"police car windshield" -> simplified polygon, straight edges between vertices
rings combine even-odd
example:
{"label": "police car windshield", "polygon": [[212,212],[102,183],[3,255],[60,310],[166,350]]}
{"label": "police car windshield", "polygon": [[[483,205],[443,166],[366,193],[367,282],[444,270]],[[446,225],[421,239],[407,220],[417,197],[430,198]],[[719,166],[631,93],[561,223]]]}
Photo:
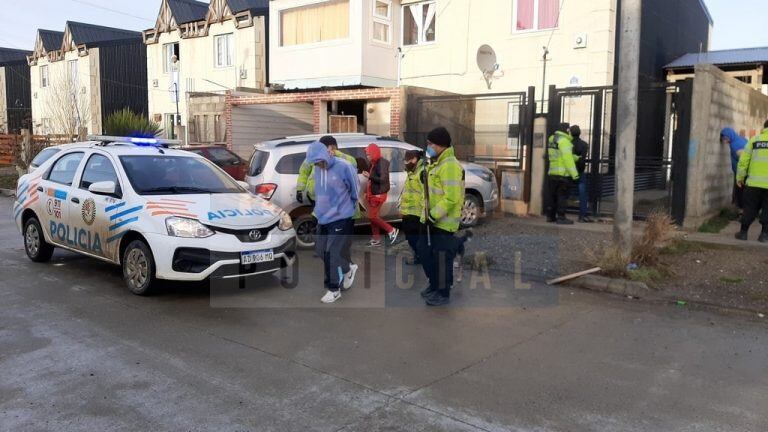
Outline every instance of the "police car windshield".
{"label": "police car windshield", "polygon": [[141,195],[196,194],[241,193],[245,191],[224,172],[213,166],[208,160],[201,158],[177,156],[151,155],[139,155],[135,156],[123,156],[119,158],[134,190]]}

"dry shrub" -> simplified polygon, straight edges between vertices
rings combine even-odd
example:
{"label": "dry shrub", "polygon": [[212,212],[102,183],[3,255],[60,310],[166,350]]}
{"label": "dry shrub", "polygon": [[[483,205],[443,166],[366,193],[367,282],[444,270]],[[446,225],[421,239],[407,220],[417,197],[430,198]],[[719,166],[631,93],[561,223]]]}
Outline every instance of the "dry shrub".
{"label": "dry shrub", "polygon": [[659,258],[662,248],[673,238],[676,228],[672,219],[668,214],[659,212],[654,212],[647,219],[645,228],[642,235],[639,239],[635,239],[632,254],[632,262],[642,266],[656,266],[659,262]]}
{"label": "dry shrub", "polygon": [[596,265],[602,269],[601,273],[608,277],[619,278],[628,278],[628,266],[630,261],[617,247],[613,246],[605,250],[605,252],[600,256],[596,257],[593,261]]}

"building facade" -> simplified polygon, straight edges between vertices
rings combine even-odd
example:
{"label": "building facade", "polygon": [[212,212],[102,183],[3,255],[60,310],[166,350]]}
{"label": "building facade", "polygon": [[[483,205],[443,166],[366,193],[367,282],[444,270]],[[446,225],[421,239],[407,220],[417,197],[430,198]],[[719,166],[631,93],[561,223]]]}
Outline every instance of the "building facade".
{"label": "building facade", "polygon": [[35,134],[55,134],[76,135],[83,127],[89,133],[101,133],[104,119],[113,112],[126,108],[138,113],[147,114],[146,65],[146,52],[142,43],[141,33],[119,29],[69,21],[63,33],[39,29],[34,51],[28,58],[32,98],[32,125]]}
{"label": "building facade", "polygon": [[31,93],[29,68],[26,59],[30,52],[16,49],[0,48],[0,134],[16,133],[23,128],[28,128],[31,122]]}
{"label": "building facade", "polygon": [[149,88],[149,112],[152,119],[162,125],[167,137],[182,138],[191,143],[225,143],[224,94],[228,91],[262,91],[267,81],[267,44],[268,0],[213,0],[209,3],[186,0],[163,0],[154,28],[144,31],[144,42],[147,47],[147,84]]}

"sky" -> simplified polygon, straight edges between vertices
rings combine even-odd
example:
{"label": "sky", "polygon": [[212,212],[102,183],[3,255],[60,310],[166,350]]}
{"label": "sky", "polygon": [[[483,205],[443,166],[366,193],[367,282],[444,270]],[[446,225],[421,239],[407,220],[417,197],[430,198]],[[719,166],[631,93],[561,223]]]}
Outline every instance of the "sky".
{"label": "sky", "polygon": [[[0,46],[32,50],[37,28],[63,31],[66,20],[79,21],[139,31],[153,27],[162,0],[0,0],[2,11],[0,18]],[[768,46],[768,32],[763,31],[765,21],[768,16],[768,0],[704,0],[708,7],[715,23],[712,36],[712,50],[761,46]]]}

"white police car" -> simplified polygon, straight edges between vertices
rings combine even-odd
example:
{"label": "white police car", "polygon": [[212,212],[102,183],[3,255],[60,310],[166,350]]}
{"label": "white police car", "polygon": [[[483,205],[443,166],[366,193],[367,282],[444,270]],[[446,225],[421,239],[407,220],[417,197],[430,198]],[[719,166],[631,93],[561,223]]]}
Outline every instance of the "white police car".
{"label": "white police car", "polygon": [[26,253],[35,262],[49,261],[56,246],[122,266],[125,282],[134,294],[145,295],[155,280],[199,281],[209,278],[236,278],[279,271],[295,262],[295,233],[289,216],[276,206],[247,192],[246,188],[203,157],[184,151],[167,148],[169,141],[140,138],[108,137],[88,137],[91,141],[68,146],[18,181],[13,217],[24,238]]}

